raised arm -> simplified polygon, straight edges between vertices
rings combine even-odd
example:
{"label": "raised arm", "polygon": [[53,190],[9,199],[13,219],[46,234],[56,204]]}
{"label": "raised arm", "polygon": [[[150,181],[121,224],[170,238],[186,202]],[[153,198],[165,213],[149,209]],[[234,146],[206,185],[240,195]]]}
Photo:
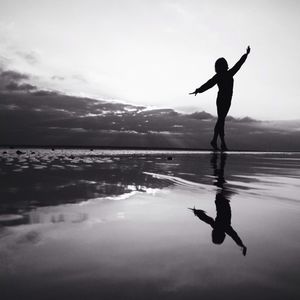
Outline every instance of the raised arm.
{"label": "raised arm", "polygon": [[191,94],[195,94],[196,97],[197,93],[202,93],[211,88],[217,83],[217,76],[215,75],[204,84],[200,87],[195,90],[194,92],[190,93]]}
{"label": "raised arm", "polygon": [[249,54],[251,49],[250,48],[248,45],[246,53],[240,58],[240,59],[229,71],[232,75],[233,76],[237,73],[246,60],[248,55]]}
{"label": "raised arm", "polygon": [[241,249],[243,253],[244,257],[246,254],[247,249],[246,247],[243,243],[241,239],[238,235],[236,231],[230,226],[225,232],[230,236],[239,247],[241,247]]}

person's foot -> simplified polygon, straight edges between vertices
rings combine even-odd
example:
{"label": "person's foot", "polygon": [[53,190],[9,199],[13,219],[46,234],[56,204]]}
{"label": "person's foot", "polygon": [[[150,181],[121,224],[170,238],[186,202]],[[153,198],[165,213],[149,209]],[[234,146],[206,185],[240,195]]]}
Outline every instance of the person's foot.
{"label": "person's foot", "polygon": [[221,144],[221,151],[228,151],[228,149],[225,143]]}
{"label": "person's foot", "polygon": [[215,141],[211,141],[210,144],[215,151],[219,150],[218,145],[217,147],[217,142]]}

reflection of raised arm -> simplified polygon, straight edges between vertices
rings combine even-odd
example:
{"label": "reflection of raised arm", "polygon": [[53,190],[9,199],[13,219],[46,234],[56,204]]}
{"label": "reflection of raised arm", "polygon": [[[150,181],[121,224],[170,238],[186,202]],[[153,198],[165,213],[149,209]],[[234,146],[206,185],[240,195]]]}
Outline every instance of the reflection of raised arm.
{"label": "reflection of raised arm", "polygon": [[206,215],[205,211],[196,209],[193,209],[194,215],[196,216],[202,221],[212,226],[213,226],[215,222],[213,218],[212,218],[207,215]]}
{"label": "reflection of raised arm", "polygon": [[200,87],[195,90],[194,92],[190,93],[191,94],[195,94],[196,97],[197,93],[202,93],[211,88],[217,83],[217,79],[216,75],[215,75],[204,84]]}
{"label": "reflection of raised arm", "polygon": [[232,75],[233,76],[237,73],[246,60],[248,55],[249,54],[251,49],[250,49],[249,45],[246,52],[247,53],[243,55],[240,59],[229,71]]}
{"label": "reflection of raised arm", "polygon": [[235,230],[230,226],[225,232],[233,239],[236,244],[242,248],[243,254],[245,257],[247,249],[245,245],[244,245],[242,241]]}

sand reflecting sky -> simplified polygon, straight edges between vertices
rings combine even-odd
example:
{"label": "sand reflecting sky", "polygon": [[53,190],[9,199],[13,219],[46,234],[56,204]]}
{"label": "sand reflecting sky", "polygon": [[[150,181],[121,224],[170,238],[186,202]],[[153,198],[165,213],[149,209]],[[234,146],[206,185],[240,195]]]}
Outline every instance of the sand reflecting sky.
{"label": "sand reflecting sky", "polygon": [[[0,216],[0,280],[3,299],[84,299],[197,299],[205,297],[211,299],[297,299],[299,295],[299,221],[300,155],[295,153],[241,153],[216,154],[208,153],[124,152],[57,150],[23,150],[24,154],[18,155],[11,149],[2,154],[0,162],[1,191]],[[224,241],[213,243],[212,231],[224,231]],[[196,213],[188,209],[195,207]]]}

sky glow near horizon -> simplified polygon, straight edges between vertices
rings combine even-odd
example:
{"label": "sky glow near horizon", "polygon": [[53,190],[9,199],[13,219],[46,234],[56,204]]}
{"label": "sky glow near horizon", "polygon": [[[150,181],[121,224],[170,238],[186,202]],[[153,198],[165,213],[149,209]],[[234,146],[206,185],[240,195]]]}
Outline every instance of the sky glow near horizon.
{"label": "sky glow near horizon", "polygon": [[108,1],[84,0],[54,0],[50,1],[38,0],[19,1],[15,0],[0,0],[0,36],[1,40],[0,57],[2,65],[6,68],[32,75],[32,82],[42,88],[54,89],[73,95],[95,97],[101,99],[113,99],[140,105],[175,108],[187,112],[204,110],[216,115],[215,101],[217,93],[216,87],[196,97],[187,95],[214,75],[214,63],[216,59],[223,56],[228,60],[229,66],[233,65],[245,51],[248,43],[252,50],[245,64],[236,76],[233,100],[230,114],[237,117],[249,116],[260,119],[299,119],[300,105],[299,99],[298,72],[300,68],[300,2],[291,0],[283,1],[269,1],[265,0],[243,1],[233,0],[227,1],[205,0],[201,1],[141,0]]}

